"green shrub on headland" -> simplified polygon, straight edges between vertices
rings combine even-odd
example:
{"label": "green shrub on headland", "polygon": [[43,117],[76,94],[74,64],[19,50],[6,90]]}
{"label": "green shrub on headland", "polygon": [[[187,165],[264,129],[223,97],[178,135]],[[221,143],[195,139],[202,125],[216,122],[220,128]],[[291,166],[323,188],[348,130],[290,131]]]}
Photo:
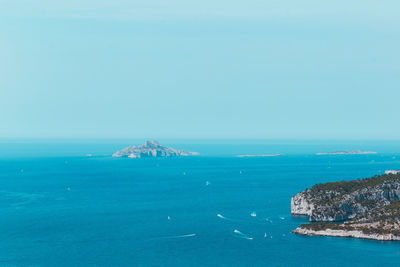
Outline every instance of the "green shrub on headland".
{"label": "green shrub on headland", "polygon": [[388,183],[396,182],[400,181],[400,174],[387,174],[379,176],[377,175],[370,178],[358,179],[359,180],[347,181],[333,182],[321,184],[314,185],[311,189],[311,193],[315,193],[323,191],[335,191],[339,193],[343,193],[347,194],[365,188],[372,187],[383,184]]}

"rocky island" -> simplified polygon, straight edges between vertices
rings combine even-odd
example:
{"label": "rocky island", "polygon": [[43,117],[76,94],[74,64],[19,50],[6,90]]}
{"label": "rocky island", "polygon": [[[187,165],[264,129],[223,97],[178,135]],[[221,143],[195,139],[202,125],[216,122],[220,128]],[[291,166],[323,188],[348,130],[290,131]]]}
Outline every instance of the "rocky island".
{"label": "rocky island", "polygon": [[303,215],[309,217],[310,223],[304,224],[293,231],[295,234],[350,237],[380,240],[400,240],[400,174],[386,174],[379,176],[358,180],[319,184],[296,195],[291,200],[291,211],[292,215]]}
{"label": "rocky island", "polygon": [[146,141],[143,145],[139,146],[130,146],[123,149],[114,153],[112,156],[115,157],[141,158],[146,157],[166,157],[187,156],[198,155],[198,152],[190,152],[162,146],[161,144],[156,141]]}

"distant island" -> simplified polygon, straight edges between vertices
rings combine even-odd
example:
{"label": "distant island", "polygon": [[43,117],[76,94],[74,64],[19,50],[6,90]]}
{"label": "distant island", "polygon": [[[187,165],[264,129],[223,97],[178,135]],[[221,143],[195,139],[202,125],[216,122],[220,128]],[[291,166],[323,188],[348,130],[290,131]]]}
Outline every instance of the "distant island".
{"label": "distant island", "polygon": [[291,200],[291,211],[292,215],[304,215],[309,217],[311,223],[303,224],[292,232],[298,234],[362,238],[380,240],[400,240],[400,173],[395,173],[389,172],[389,174],[359,180],[335,182],[331,183],[319,184],[296,195]]}
{"label": "distant island", "polygon": [[139,146],[130,146],[116,152],[111,156],[116,157],[140,158],[149,157],[166,157],[187,156],[198,155],[198,152],[190,152],[162,146],[161,144],[156,141],[146,141],[143,145]]}
{"label": "distant island", "polygon": [[347,151],[336,151],[330,152],[316,153],[316,155],[350,155],[367,154],[375,154],[378,152],[370,151],[353,150],[349,150]]}
{"label": "distant island", "polygon": [[282,156],[282,154],[264,154],[260,155],[238,155],[235,157],[273,157]]}

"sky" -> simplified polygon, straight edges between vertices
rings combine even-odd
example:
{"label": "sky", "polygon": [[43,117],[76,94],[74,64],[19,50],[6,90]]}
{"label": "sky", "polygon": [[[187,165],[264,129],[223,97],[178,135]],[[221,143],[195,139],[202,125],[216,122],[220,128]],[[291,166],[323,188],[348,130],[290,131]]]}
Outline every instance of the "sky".
{"label": "sky", "polygon": [[400,91],[400,29],[400,1],[376,0],[331,1],[305,0],[187,1],[179,0],[109,0],[0,0],[0,138],[153,138],[222,139],[399,139],[400,126],[398,122]]}

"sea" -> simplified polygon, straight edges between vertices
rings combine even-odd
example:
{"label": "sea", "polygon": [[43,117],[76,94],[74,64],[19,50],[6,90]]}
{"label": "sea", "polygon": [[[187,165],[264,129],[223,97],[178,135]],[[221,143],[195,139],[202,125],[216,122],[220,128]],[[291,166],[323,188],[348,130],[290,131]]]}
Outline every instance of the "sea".
{"label": "sea", "polygon": [[[384,173],[387,169],[400,169],[400,141],[363,141],[229,140],[159,140],[162,144],[181,149],[200,152],[199,156],[172,158],[111,158],[112,153],[129,145],[139,145],[145,140],[1,140],[0,145],[0,266],[54,266],[58,267],[71,266],[397,266],[400,261],[400,242],[387,242],[347,238],[299,236],[290,232],[300,225],[307,222],[307,218],[290,216],[290,201],[292,196],[318,183],[364,178]],[[355,155],[318,155],[314,153],[358,149],[378,152],[377,154]],[[283,154],[276,157],[236,157],[244,154]]]}

